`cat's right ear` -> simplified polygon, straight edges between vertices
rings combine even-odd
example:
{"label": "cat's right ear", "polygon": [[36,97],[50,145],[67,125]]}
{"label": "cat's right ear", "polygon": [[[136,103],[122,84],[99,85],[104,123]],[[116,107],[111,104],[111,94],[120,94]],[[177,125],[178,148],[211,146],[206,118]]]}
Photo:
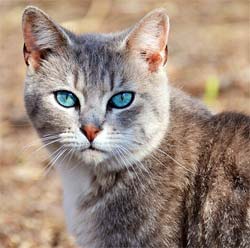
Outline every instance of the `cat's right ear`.
{"label": "cat's right ear", "polygon": [[22,25],[24,41],[23,53],[25,62],[28,66],[32,66],[35,70],[39,68],[41,60],[46,58],[48,53],[67,45],[69,43],[69,39],[63,29],[49,18],[44,12],[39,9],[35,7],[31,6],[32,7],[27,7],[24,11],[22,19]]}

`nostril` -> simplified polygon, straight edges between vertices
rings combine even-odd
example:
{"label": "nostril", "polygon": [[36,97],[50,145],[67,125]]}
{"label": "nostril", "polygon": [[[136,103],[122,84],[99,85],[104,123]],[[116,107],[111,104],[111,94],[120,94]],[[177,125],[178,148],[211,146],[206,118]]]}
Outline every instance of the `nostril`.
{"label": "nostril", "polygon": [[96,126],[89,124],[87,125],[85,125],[80,128],[80,129],[82,132],[87,138],[91,143],[95,138],[100,130],[101,129],[96,127]]}

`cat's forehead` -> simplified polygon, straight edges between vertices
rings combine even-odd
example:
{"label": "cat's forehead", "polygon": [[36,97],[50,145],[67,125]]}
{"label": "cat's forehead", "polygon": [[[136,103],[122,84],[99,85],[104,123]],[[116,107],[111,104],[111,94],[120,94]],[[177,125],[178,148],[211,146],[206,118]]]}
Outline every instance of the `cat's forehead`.
{"label": "cat's forehead", "polygon": [[98,35],[86,35],[77,38],[74,48],[74,53],[76,60],[77,66],[79,69],[79,73],[83,75],[84,81],[85,86],[92,87],[98,87],[104,89],[110,88],[111,90],[116,84],[120,84],[123,80],[124,74],[124,57],[121,52],[117,48],[117,41],[113,37]]}
{"label": "cat's forehead", "polygon": [[119,41],[120,40],[111,35],[91,34],[89,35],[84,35],[77,37],[74,47],[75,54],[77,59],[82,66],[86,65],[91,66],[104,66],[108,69],[112,68],[118,63],[122,63],[122,55],[120,50],[118,49],[119,45]]}

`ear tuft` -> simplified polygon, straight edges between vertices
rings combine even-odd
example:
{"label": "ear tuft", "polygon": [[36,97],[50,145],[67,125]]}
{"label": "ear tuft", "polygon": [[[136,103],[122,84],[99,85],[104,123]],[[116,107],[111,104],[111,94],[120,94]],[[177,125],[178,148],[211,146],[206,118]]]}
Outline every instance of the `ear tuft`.
{"label": "ear tuft", "polygon": [[127,40],[127,47],[132,54],[142,59],[148,63],[148,68],[151,73],[157,71],[160,66],[165,64],[167,60],[167,47],[169,31],[170,26],[169,23],[169,19],[164,9],[156,9],[145,16],[134,28],[129,34]]}
{"label": "ear tuft", "polygon": [[30,6],[25,9],[23,14],[22,21],[22,25],[24,41],[24,48],[23,50],[24,54],[24,58],[27,65],[32,65],[36,69],[39,67],[40,61],[44,58],[46,53],[49,51],[55,50],[60,47],[66,45],[67,41],[66,35],[62,28],[51,20],[45,13],[36,7]]}

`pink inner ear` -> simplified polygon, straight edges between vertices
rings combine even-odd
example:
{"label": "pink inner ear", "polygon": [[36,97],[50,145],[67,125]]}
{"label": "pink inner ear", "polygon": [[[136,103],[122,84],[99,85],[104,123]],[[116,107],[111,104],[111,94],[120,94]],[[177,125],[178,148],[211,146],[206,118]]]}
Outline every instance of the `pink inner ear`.
{"label": "pink inner ear", "polygon": [[34,69],[38,69],[40,64],[41,54],[38,47],[37,47],[35,38],[34,37],[31,30],[32,30],[32,28],[30,24],[28,23],[27,22],[24,28],[24,40],[25,44],[24,51],[24,58],[27,65],[29,65],[30,62],[34,68]]}
{"label": "pink inner ear", "polygon": [[162,13],[158,13],[158,15],[153,15],[144,20],[142,20],[129,37],[127,43],[127,47],[131,53],[138,54],[140,55],[142,59],[146,61],[148,66],[148,71],[152,73],[157,71],[160,67],[166,64],[167,58],[167,42],[168,30],[169,26],[167,17],[162,15]]}
{"label": "pink inner ear", "polygon": [[146,61],[147,61],[149,66],[148,68],[151,73],[156,72],[159,67],[160,66],[162,62],[162,58],[160,54],[158,53],[153,53],[146,57]]}

